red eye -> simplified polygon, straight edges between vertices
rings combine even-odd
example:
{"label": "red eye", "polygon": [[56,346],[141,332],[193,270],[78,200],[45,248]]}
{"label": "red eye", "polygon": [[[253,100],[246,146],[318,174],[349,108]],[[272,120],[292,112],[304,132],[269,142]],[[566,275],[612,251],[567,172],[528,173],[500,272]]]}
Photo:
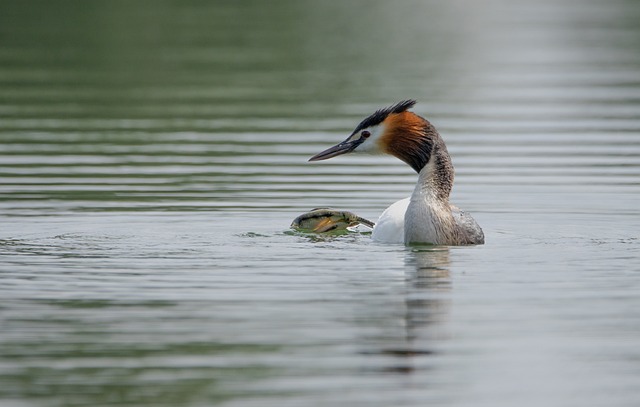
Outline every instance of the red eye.
{"label": "red eye", "polygon": [[368,131],[362,131],[361,133],[361,137],[365,139],[369,137],[372,134]]}

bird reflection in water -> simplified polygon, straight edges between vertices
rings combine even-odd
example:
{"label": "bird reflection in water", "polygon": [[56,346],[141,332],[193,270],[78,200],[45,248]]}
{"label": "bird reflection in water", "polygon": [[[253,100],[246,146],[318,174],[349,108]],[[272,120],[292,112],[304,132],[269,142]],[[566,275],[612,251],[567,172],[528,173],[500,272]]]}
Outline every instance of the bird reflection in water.
{"label": "bird reflection in water", "polygon": [[440,340],[448,336],[442,325],[447,320],[450,310],[449,294],[451,287],[451,282],[449,268],[449,247],[413,247],[407,254],[405,262],[407,266],[406,279],[406,290],[404,302],[403,327],[401,332],[391,340],[396,344],[389,344],[391,338],[387,338],[379,349],[360,352],[364,354],[389,356],[393,358],[393,363],[387,364],[382,368],[374,369],[379,372],[409,374],[419,370],[430,369],[426,357],[436,354],[433,342]]}

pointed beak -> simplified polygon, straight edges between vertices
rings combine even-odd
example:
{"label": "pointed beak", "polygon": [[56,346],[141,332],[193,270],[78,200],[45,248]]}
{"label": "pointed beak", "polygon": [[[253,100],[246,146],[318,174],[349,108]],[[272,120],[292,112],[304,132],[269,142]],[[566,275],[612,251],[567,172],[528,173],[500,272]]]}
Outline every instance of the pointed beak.
{"label": "pointed beak", "polygon": [[348,139],[317,154],[310,158],[308,161],[317,161],[324,160],[344,154],[352,152],[356,147],[362,143],[362,140],[359,139],[351,140]]}

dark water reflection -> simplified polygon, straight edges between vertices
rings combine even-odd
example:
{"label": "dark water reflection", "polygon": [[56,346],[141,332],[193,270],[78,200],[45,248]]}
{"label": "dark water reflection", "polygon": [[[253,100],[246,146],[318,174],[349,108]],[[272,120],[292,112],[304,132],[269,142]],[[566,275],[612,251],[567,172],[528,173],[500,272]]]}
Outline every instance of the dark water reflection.
{"label": "dark water reflection", "polygon": [[[5,406],[200,406],[336,406],[504,405],[635,406],[639,400],[640,272],[640,53],[640,7],[636,1],[418,1],[150,2],[0,2],[0,405]],[[326,237],[300,235],[286,230],[294,216],[315,207],[336,206],[374,220],[389,203],[410,195],[416,175],[393,158],[351,157],[318,164],[307,164],[308,157],[338,141],[372,110],[409,97],[420,100],[415,111],[428,117],[443,134],[456,165],[455,204],[472,212],[485,229],[487,244],[481,247],[437,248],[375,245],[365,233]]]}

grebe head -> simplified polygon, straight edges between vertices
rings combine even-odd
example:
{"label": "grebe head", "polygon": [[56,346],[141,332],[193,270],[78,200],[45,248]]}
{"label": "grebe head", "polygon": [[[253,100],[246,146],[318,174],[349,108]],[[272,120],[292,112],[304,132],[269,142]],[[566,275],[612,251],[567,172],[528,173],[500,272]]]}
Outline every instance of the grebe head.
{"label": "grebe head", "polygon": [[348,153],[383,154],[389,154],[395,156],[408,164],[418,173],[429,160],[434,144],[439,136],[434,128],[428,121],[408,110],[415,105],[416,100],[405,100],[386,108],[379,109],[360,123],[346,140],[311,157],[308,161],[320,161]]}

